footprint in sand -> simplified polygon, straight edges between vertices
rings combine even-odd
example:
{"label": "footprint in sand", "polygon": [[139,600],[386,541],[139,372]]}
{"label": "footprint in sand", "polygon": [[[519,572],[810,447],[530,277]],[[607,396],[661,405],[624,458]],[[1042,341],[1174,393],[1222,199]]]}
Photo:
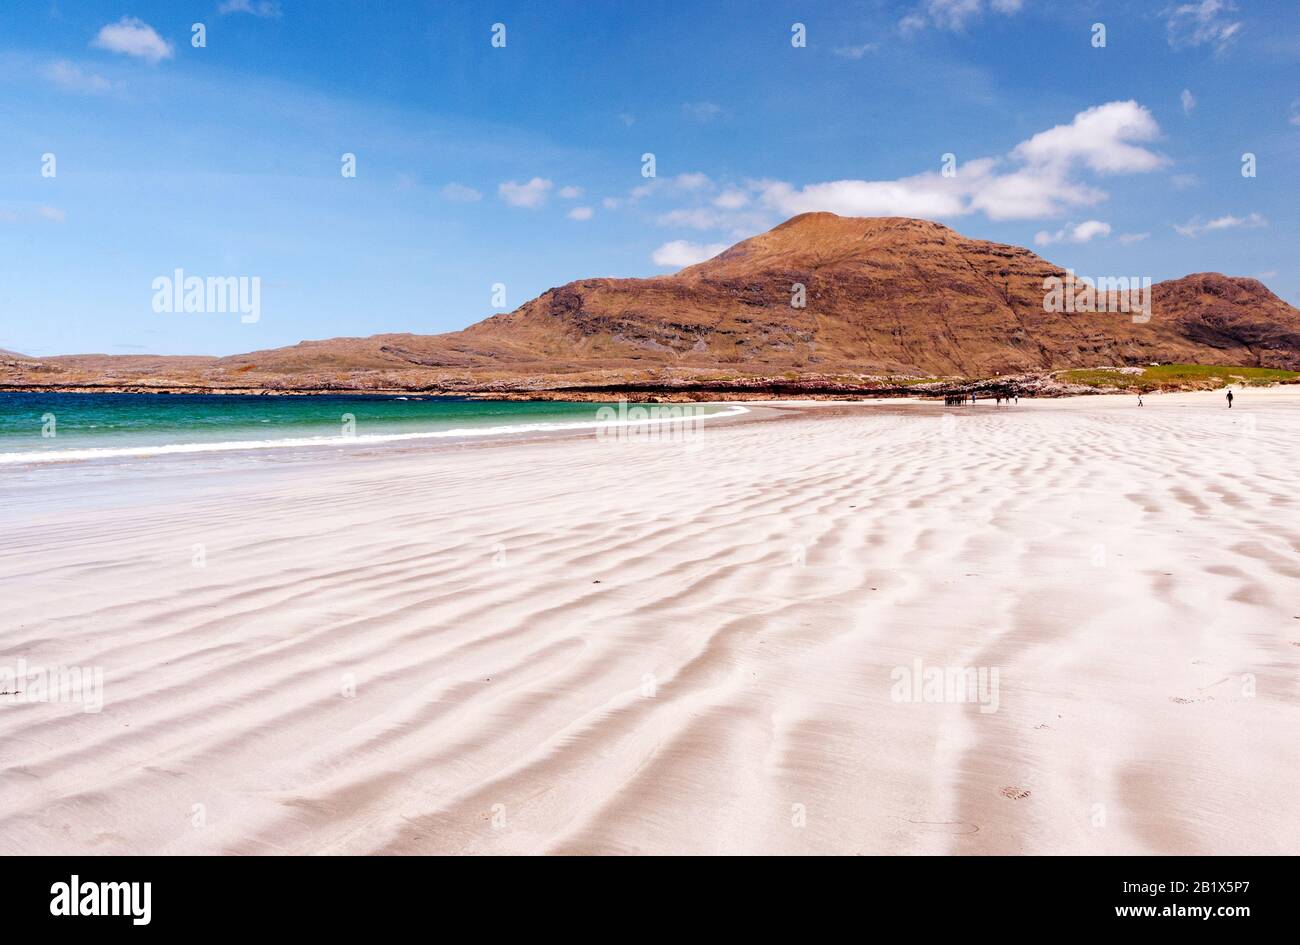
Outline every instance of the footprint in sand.
{"label": "footprint in sand", "polygon": [[1013,786],[1007,786],[1001,789],[1001,795],[1005,798],[1015,800],[1023,799],[1028,797],[1032,794],[1029,790]]}

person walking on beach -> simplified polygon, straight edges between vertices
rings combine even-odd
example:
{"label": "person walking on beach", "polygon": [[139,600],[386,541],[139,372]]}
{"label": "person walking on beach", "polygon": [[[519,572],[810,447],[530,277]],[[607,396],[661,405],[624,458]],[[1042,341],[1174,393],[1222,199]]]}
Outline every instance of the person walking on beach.
{"label": "person walking on beach", "polygon": [[1226,397],[1229,409],[1231,409],[1233,400],[1233,394],[1230,388],[1227,392]]}
{"label": "person walking on beach", "polygon": [[1138,398],[1138,406],[1141,407],[1143,406],[1143,402],[1142,395],[1143,394],[1139,393]]}

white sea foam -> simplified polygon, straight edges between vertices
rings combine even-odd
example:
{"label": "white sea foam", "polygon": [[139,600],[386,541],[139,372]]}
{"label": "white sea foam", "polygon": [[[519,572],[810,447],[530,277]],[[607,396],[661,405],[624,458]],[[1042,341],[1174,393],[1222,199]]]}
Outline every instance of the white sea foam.
{"label": "white sea foam", "polygon": [[524,433],[606,429],[625,426],[643,426],[670,423],[694,422],[739,415],[749,411],[744,406],[732,405],[720,412],[683,418],[670,416],[642,419],[516,424],[478,428],[466,427],[435,431],[347,436],[319,436],[276,439],[167,444],[140,446],[70,448],[53,450],[0,453],[0,464],[32,464],[100,459],[301,447],[341,447],[442,438],[499,436]]}

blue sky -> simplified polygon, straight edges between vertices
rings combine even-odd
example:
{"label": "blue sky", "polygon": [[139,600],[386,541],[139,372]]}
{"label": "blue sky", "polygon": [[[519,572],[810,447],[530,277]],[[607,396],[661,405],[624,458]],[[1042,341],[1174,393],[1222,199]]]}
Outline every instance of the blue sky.
{"label": "blue sky", "polygon": [[[454,330],[492,314],[492,285],[505,284],[507,309],[576,277],[661,275],[804,210],[931,216],[968,235],[1024,245],[1082,274],[1174,277],[1206,269],[1259,277],[1291,304],[1300,304],[1300,3],[1256,0],[1128,3],[1031,0],[910,0],[903,2],[347,2],[340,0],[9,0],[0,10],[0,347],[37,355],[80,352],[226,354],[343,335]],[[191,275],[260,277],[261,319],[249,325],[235,315],[154,313],[152,281],[179,268]],[[342,154],[356,154],[356,178],[341,176]],[[206,24],[206,48],[190,44],[195,22]],[[655,154],[656,178],[642,177],[642,154]],[[806,24],[806,47],[791,45],[793,23]],[[1244,152],[1256,155],[1256,177],[1242,177]],[[505,48],[492,46],[494,23],[505,23]],[[55,155],[56,177],[41,176],[44,154]],[[943,176],[942,155],[955,155],[956,176]],[[1105,25],[1105,47],[1093,46],[1093,23]]]}

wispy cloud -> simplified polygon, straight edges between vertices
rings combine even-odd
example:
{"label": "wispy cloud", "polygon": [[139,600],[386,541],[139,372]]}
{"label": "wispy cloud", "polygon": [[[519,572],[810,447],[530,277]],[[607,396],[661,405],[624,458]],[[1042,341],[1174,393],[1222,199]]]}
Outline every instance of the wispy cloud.
{"label": "wispy cloud", "polygon": [[1181,93],[1180,98],[1181,105],[1185,115],[1190,115],[1192,111],[1197,105],[1197,100],[1191,90],[1184,88]]}
{"label": "wispy cloud", "polygon": [[279,3],[274,0],[224,0],[218,7],[219,15],[225,15],[233,13],[244,13],[263,18],[277,18],[282,15]]}
{"label": "wispy cloud", "polygon": [[123,16],[119,22],[103,26],[90,44],[95,47],[145,60],[155,64],[164,59],[174,58],[173,46],[166,41],[150,26],[138,18]]}
{"label": "wispy cloud", "polygon": [[42,71],[44,78],[66,91],[89,94],[103,94],[111,91],[113,86],[111,81],[97,74],[90,72],[67,60],[58,60],[47,65]]}
{"label": "wispy cloud", "polygon": [[711,102],[683,103],[682,110],[684,115],[691,120],[703,124],[711,123],[720,117],[723,113],[721,106]]}
{"label": "wispy cloud", "polygon": [[1225,215],[1202,223],[1200,217],[1196,217],[1184,224],[1173,224],[1175,231],[1184,236],[1194,237],[1203,233],[1226,229],[1241,228],[1255,228],[1267,226],[1267,220],[1260,214],[1256,212],[1244,217],[1239,217],[1232,215]]}
{"label": "wispy cloud", "polygon": [[914,33],[931,26],[954,31],[964,30],[969,24],[983,16],[986,10],[1008,15],[1019,12],[1023,6],[1023,0],[976,0],[927,0],[901,20],[899,26],[906,33]]}
{"label": "wispy cloud", "polygon": [[1230,0],[1202,0],[1198,3],[1186,3],[1166,8],[1163,13],[1166,19],[1166,28],[1169,45],[1174,48],[1184,48],[1211,45],[1218,51],[1225,49],[1230,42],[1238,36],[1242,28],[1242,22],[1234,18],[1237,8]]}
{"label": "wispy cloud", "polygon": [[451,182],[441,187],[440,194],[446,199],[454,202],[465,203],[476,202],[480,200],[482,195],[477,189],[457,182]]}
{"label": "wispy cloud", "polygon": [[715,256],[729,247],[727,243],[698,244],[684,240],[674,240],[659,246],[652,254],[652,260],[655,265],[666,267],[680,268],[702,262]]}
{"label": "wispy cloud", "polygon": [[1097,220],[1089,220],[1079,224],[1071,224],[1052,233],[1045,231],[1040,231],[1035,235],[1034,240],[1037,245],[1044,246],[1062,242],[1080,244],[1088,242],[1095,238],[1109,236],[1111,229],[1110,224]]}
{"label": "wispy cloud", "polygon": [[512,180],[501,183],[498,188],[499,197],[507,203],[513,206],[534,209],[543,205],[553,185],[552,180],[535,177],[527,182],[522,184]]}
{"label": "wispy cloud", "polygon": [[65,210],[47,205],[30,206],[17,210],[6,207],[0,207],[0,223],[15,224],[35,219],[63,225],[67,221],[68,215]]}
{"label": "wispy cloud", "polygon": [[750,203],[750,197],[745,191],[731,187],[713,199],[713,205],[726,210],[734,210],[742,208]]}
{"label": "wispy cloud", "polygon": [[852,60],[860,60],[866,57],[870,53],[875,52],[878,48],[878,44],[874,43],[863,43],[863,44],[839,47],[834,50],[834,54],[840,57]]}
{"label": "wispy cloud", "polygon": [[592,208],[588,206],[579,206],[571,209],[567,214],[568,218],[578,221],[586,221],[592,219],[594,212]]}
{"label": "wispy cloud", "polygon": [[675,176],[650,178],[630,190],[625,198],[606,198],[604,202],[608,209],[614,209],[626,203],[634,203],[656,194],[687,194],[705,191],[713,187],[713,183],[707,174],[700,172],[687,172]]}

